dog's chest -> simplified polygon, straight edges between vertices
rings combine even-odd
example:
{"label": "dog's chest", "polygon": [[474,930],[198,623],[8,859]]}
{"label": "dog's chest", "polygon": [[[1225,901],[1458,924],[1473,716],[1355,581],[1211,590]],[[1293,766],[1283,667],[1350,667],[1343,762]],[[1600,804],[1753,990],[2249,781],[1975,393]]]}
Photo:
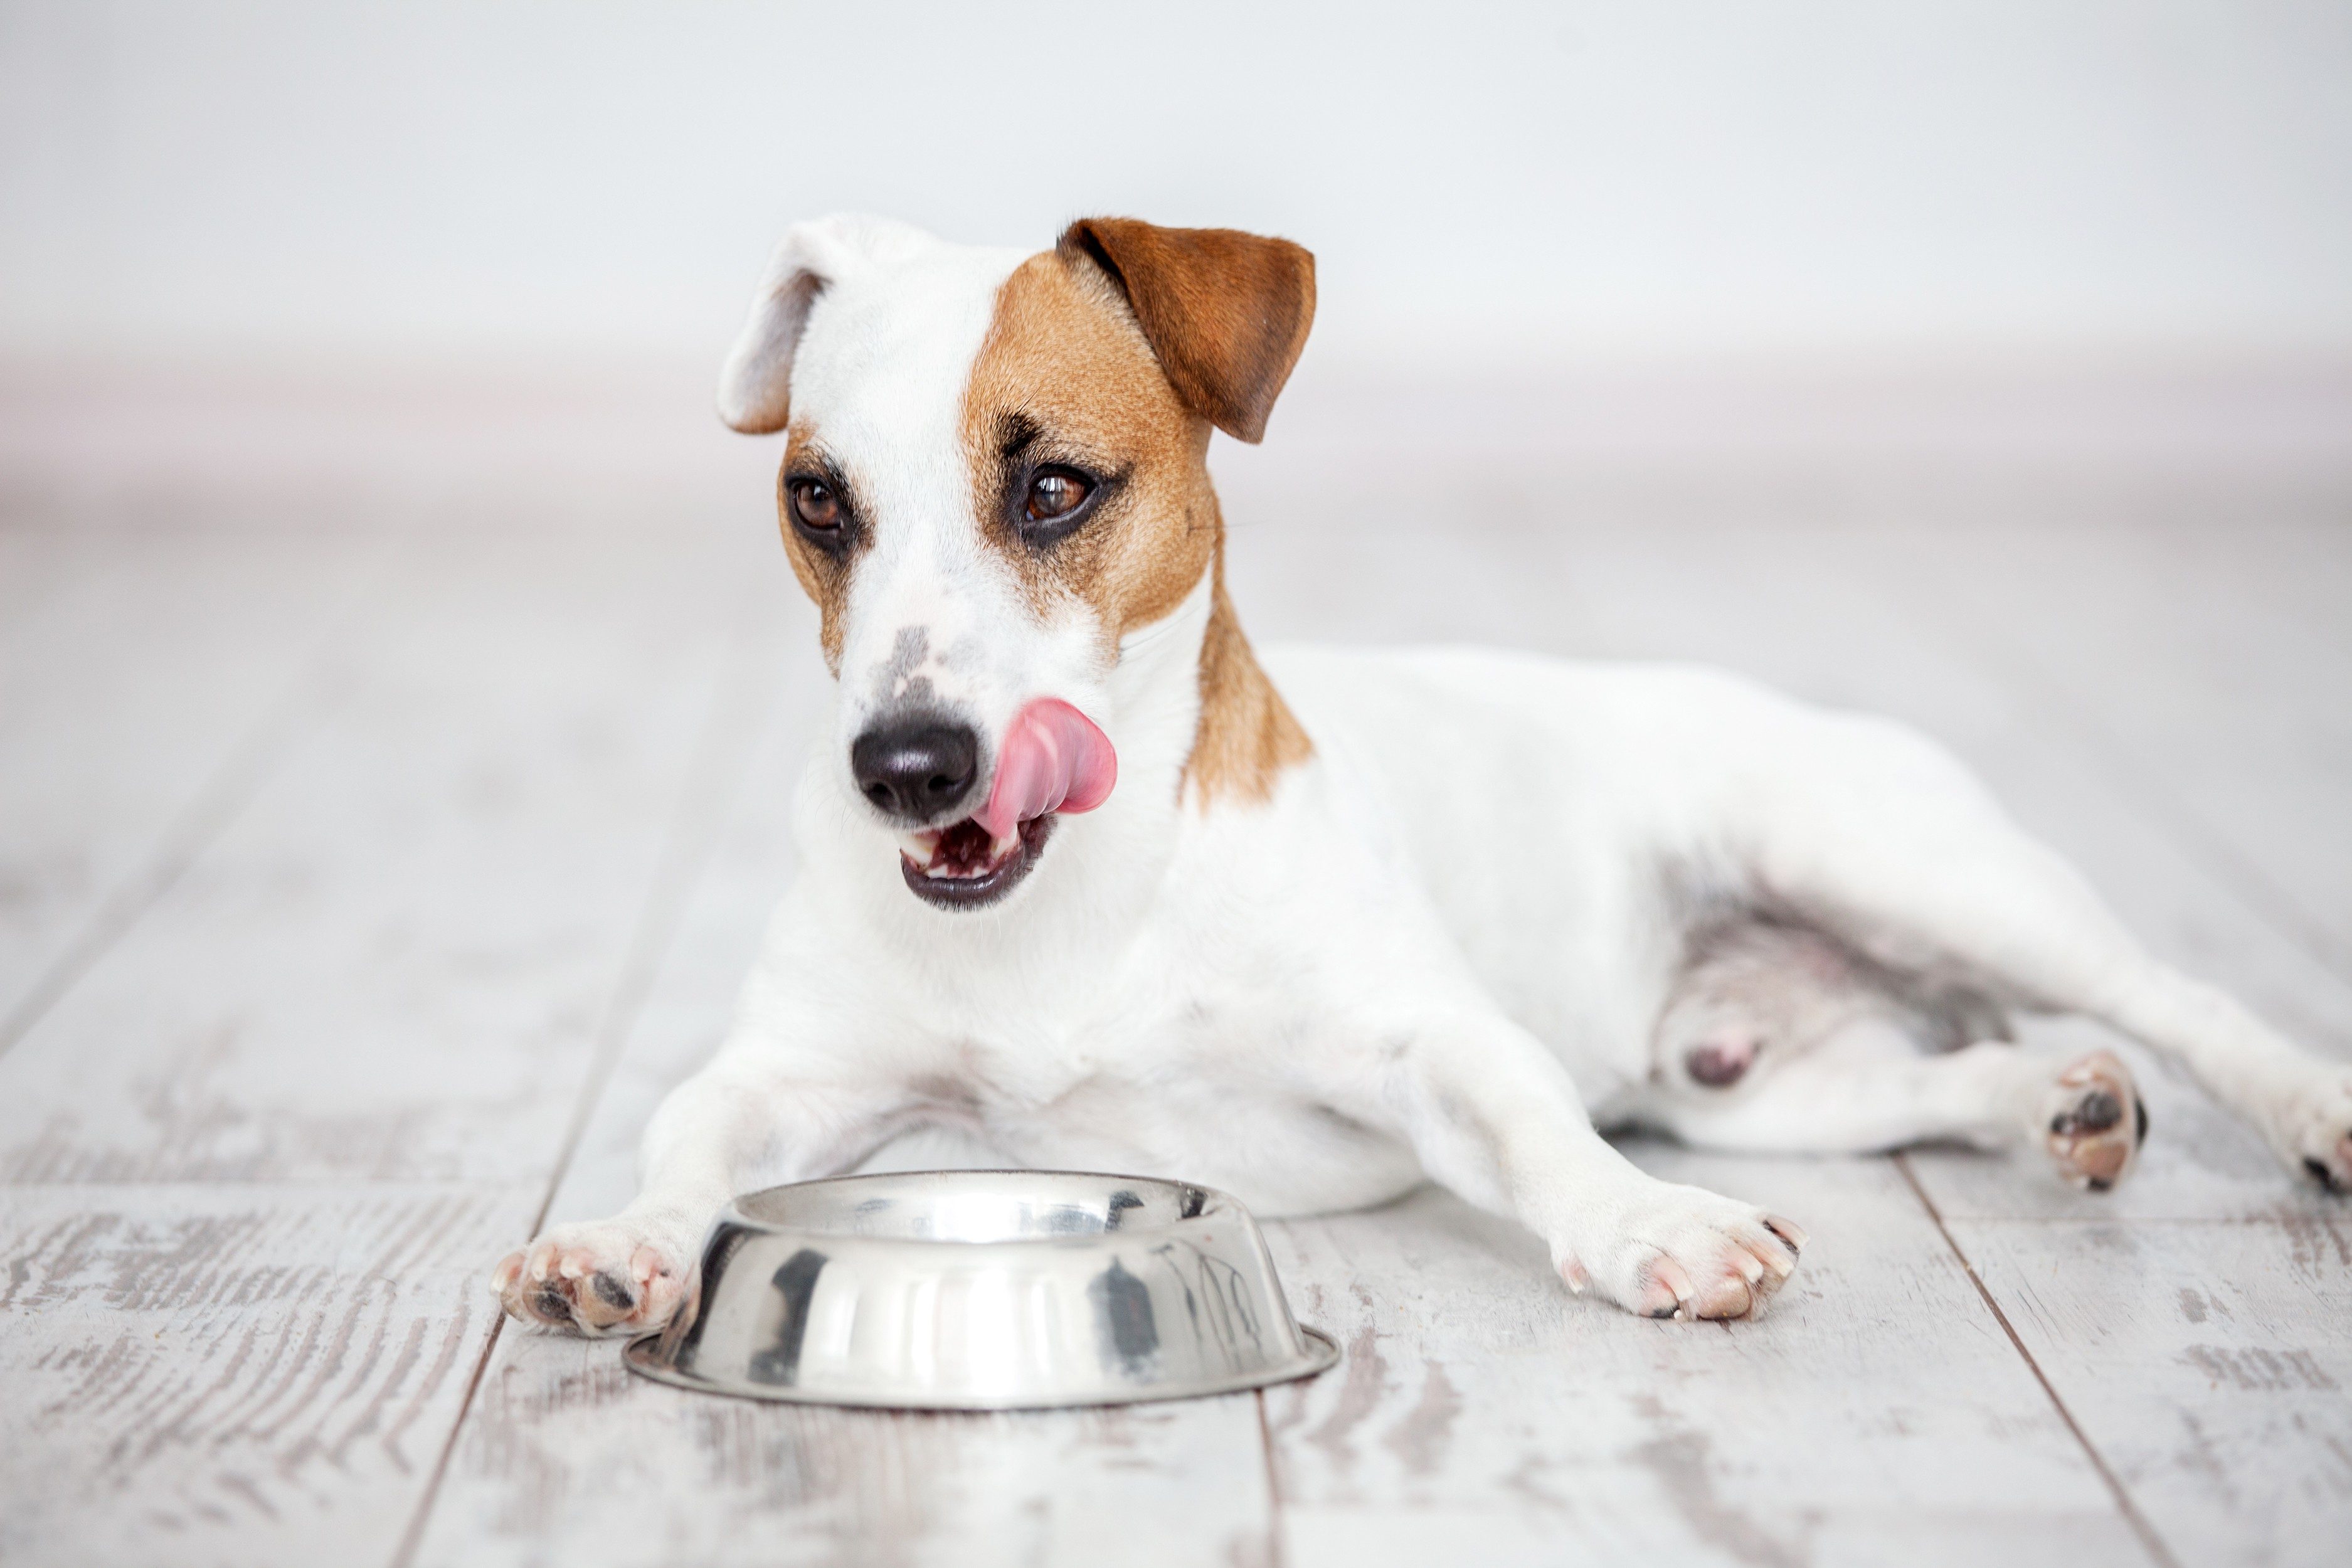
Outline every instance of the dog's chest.
{"label": "dog's chest", "polygon": [[1148,1108],[1181,1103],[1202,1090],[1217,1101],[1265,1091],[1265,1073],[1254,1069],[1274,1037],[1297,1026],[1294,1021],[1265,1017],[1200,996],[1173,998],[1133,994],[1127,1002],[1001,1019],[996,1027],[969,1026],[956,1031],[946,1053],[940,1097],[993,1128],[1096,1125],[1150,1119]]}
{"label": "dog's chest", "polygon": [[1116,1012],[959,1040],[941,1079],[924,1089],[944,1118],[971,1123],[988,1142],[1027,1165],[1174,1176],[1218,1186],[1268,1214],[1313,1212],[1383,1201],[1419,1180],[1418,1163],[1404,1145],[1341,1113],[1303,1064],[1329,1058],[1341,1042],[1319,1039],[1313,1009],[1245,1005],[1214,994],[1151,999],[1147,992]]}

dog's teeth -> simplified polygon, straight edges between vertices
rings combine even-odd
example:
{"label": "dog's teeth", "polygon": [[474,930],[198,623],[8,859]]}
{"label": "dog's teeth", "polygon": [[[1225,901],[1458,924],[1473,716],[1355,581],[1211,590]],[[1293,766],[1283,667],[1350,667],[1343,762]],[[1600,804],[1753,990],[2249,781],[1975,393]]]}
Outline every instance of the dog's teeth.
{"label": "dog's teeth", "polygon": [[1021,843],[1017,826],[1010,835],[1002,837],[992,837],[990,858],[992,863],[1004,860]]}

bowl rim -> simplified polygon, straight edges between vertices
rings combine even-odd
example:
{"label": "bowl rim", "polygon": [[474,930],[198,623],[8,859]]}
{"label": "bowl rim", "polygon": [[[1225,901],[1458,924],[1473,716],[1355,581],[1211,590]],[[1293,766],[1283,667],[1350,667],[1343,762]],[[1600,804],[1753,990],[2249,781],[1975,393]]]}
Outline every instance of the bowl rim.
{"label": "bowl rim", "polygon": [[[978,1249],[1103,1245],[1113,1238],[1167,1233],[1214,1220],[1241,1217],[1254,1234],[1263,1235],[1253,1213],[1228,1194],[1205,1184],[1172,1178],[1079,1170],[994,1167],[981,1169],[863,1173],[782,1184],[730,1196],[713,1221],[710,1235],[724,1223],[765,1234],[822,1237],[835,1245],[950,1249],[963,1255]],[[1131,1186],[1145,1185],[1200,1194],[1203,1201],[1195,1212],[1165,1221],[1140,1222],[1111,1230],[1011,1235],[979,1241],[951,1237],[879,1235],[763,1218],[746,1212],[743,1204],[770,1194],[816,1188],[845,1188],[911,1180],[935,1181],[968,1177],[1079,1180]]]}

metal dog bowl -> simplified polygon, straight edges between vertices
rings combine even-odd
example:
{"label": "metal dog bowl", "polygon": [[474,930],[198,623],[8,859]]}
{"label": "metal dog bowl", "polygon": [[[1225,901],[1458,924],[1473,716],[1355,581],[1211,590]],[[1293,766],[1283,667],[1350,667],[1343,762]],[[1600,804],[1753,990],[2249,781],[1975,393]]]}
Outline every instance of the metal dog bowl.
{"label": "metal dog bowl", "polygon": [[1177,1182],[1078,1173],[952,1171],[853,1177],[780,1186],[738,1198],[720,1215],[705,1246],[698,1298],[664,1330],[632,1342],[625,1357],[637,1373],[684,1387],[760,1398],[833,1405],[925,1409],[995,1409],[1113,1404],[1227,1393],[1315,1374],[1339,1359],[1331,1340],[1294,1321],[1258,1228],[1241,1204],[1221,1193]]}

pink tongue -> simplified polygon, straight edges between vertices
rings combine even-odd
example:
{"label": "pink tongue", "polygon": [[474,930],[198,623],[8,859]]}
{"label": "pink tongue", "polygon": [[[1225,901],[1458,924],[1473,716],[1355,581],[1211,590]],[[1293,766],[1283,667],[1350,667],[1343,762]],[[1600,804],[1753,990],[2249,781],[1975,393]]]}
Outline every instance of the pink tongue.
{"label": "pink tongue", "polygon": [[1101,731],[1071,704],[1055,699],[1039,699],[1027,705],[1013,721],[1003,740],[989,801],[972,818],[998,841],[1011,837],[1019,824],[1054,812],[1078,813],[1096,808],[1109,795],[1117,777],[1115,749]]}

